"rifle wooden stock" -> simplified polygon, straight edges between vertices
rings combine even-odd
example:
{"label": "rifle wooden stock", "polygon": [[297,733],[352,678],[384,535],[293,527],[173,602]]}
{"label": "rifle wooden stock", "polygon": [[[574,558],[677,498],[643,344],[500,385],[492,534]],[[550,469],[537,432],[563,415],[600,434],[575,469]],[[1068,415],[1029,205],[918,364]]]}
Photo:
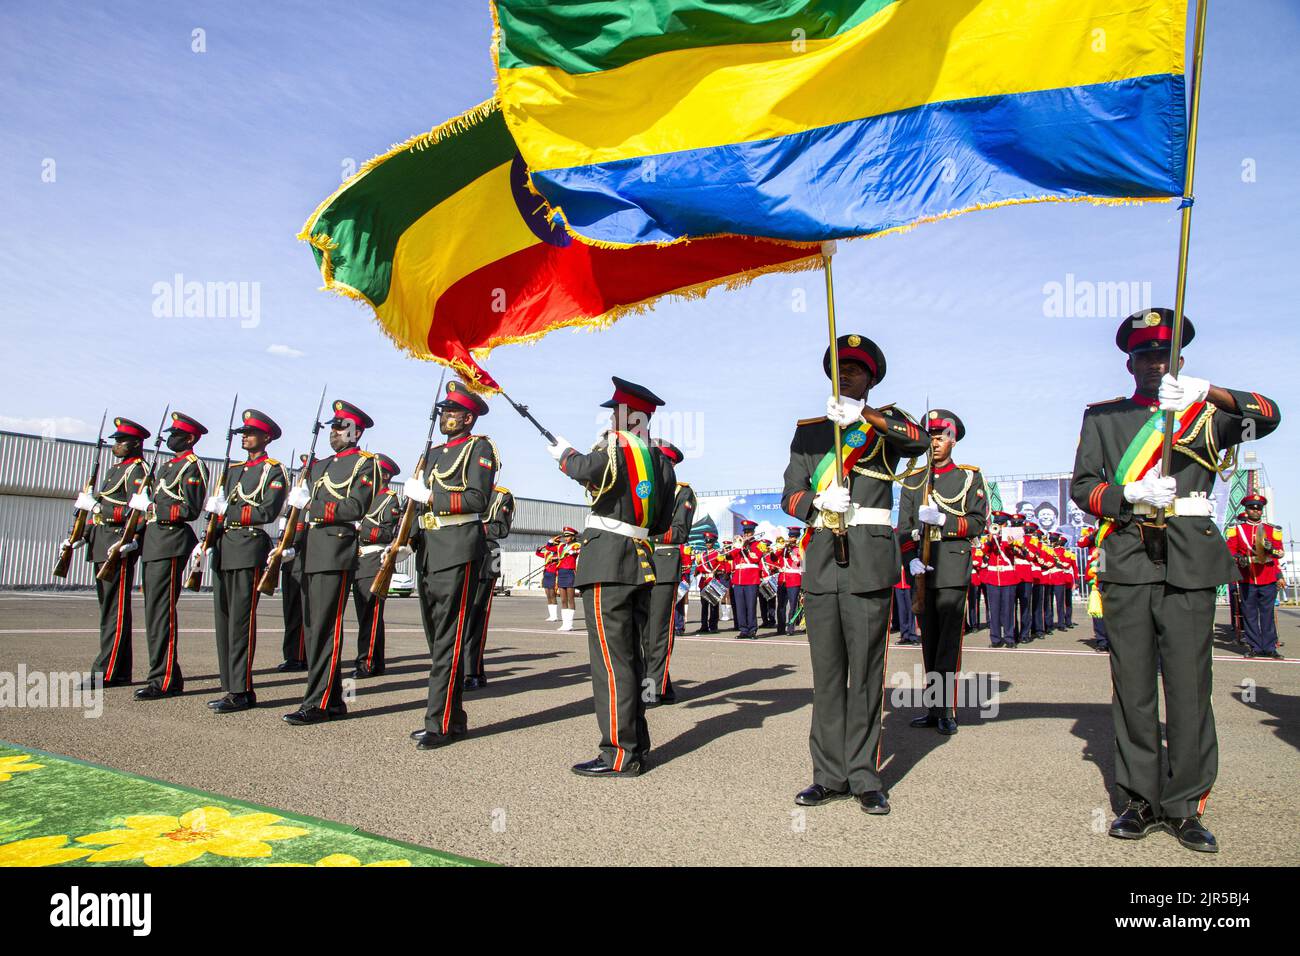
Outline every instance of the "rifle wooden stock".
{"label": "rifle wooden stock", "polygon": [[[54,577],[63,578],[67,576],[75,549],[75,545],[84,537],[89,517],[88,512],[78,509],[75,514],[73,523],[67,538],[67,543],[62,546],[55,566],[52,573]],[[88,482],[85,488],[85,493],[90,493],[94,490],[92,483]]]}
{"label": "rifle wooden stock", "polygon": [[[285,550],[292,544],[301,510],[297,508],[291,508],[286,517],[286,524],[279,540],[268,556],[265,568],[257,589],[262,594],[269,596],[273,594],[276,588]],[[295,555],[295,561],[299,556]]]}
{"label": "rifle wooden stock", "polygon": [[110,549],[107,557],[96,577],[100,582],[106,582],[116,578],[122,558],[122,548],[134,542],[138,535],[141,513],[133,509],[129,513],[124,525],[121,537],[114,547]]}
{"label": "rifle wooden stock", "polygon": [[379,598],[386,596],[396,567],[398,549],[408,544],[414,524],[417,504],[414,500],[408,499],[395,538],[385,552],[379,570],[372,582],[370,589],[372,596]]}
{"label": "rifle wooden stock", "polygon": [[[215,514],[210,514],[200,543],[200,555],[205,554],[215,547],[219,526],[219,516]],[[198,565],[190,570],[184,583],[184,588],[191,591],[197,591],[201,589],[202,569],[201,556]]]}

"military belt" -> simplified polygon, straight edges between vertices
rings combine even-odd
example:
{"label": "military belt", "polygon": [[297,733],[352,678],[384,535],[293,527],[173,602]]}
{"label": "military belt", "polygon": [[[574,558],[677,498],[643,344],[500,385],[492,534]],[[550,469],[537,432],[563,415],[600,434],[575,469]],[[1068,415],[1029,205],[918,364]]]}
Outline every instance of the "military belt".
{"label": "military belt", "polygon": [[[841,516],[841,526],[881,525],[893,527],[890,518],[890,509],[864,507],[851,504],[848,512]],[[813,528],[820,528],[825,527],[824,518],[824,512],[819,512],[813,523]]]}
{"label": "military belt", "polygon": [[607,531],[638,540],[647,540],[649,536],[649,529],[634,525],[612,518],[588,514],[585,521],[585,528],[590,529]]}

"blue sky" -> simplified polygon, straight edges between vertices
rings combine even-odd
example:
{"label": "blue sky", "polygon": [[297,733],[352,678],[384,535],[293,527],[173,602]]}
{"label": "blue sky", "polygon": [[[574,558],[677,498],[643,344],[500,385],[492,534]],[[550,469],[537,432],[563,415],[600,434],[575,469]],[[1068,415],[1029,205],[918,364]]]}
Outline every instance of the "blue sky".
{"label": "blue sky", "polygon": [[[366,409],[377,421],[366,442],[408,464],[416,456],[440,368],[406,359],[390,347],[360,305],[323,293],[310,251],[293,237],[316,204],[337,186],[345,170],[491,95],[490,20],[485,4],[462,0],[415,3],[86,3],[10,0],[0,7],[0,192],[5,198],[0,259],[7,366],[0,392],[0,429],[32,431],[53,420],[60,435],[91,438],[104,404],[153,428],[168,401],[220,430],[233,393],[278,418],[287,435],[272,449],[285,458],[303,444],[321,387]],[[956,455],[994,475],[1069,471],[1083,405],[1132,391],[1112,335],[1122,315],[1048,316],[1049,283],[1150,283],[1153,304],[1172,303],[1178,232],[1175,206],[1105,208],[1074,204],[994,210],[875,240],[841,243],[835,266],[839,325],[875,338],[888,355],[889,376],[871,398],[919,411],[926,401],[958,411],[970,432]],[[560,332],[535,345],[499,349],[485,365],[551,429],[585,445],[613,373],[642,381],[668,400],[696,453],[679,473],[700,490],[779,486],[794,420],[821,412],[828,389],[820,367],[826,332],[821,275],[763,277],[746,289],[660,305],[601,334]],[[1211,3],[1188,305],[1199,332],[1186,354],[1188,373],[1268,394],[1288,417],[1297,407],[1297,330],[1291,289],[1300,230],[1300,119],[1284,105],[1300,86],[1300,7],[1289,0]],[[496,438],[506,464],[500,479],[519,495],[580,501],[579,489],[556,471],[537,434],[499,399],[480,429]],[[184,281],[243,283],[258,290],[259,319],[160,316],[156,284]],[[1278,519],[1288,524],[1300,499],[1300,461],[1288,418],[1279,433],[1255,446],[1279,497]],[[219,456],[222,442],[209,437],[199,450]],[[202,29],[206,52],[193,52],[195,29]]]}

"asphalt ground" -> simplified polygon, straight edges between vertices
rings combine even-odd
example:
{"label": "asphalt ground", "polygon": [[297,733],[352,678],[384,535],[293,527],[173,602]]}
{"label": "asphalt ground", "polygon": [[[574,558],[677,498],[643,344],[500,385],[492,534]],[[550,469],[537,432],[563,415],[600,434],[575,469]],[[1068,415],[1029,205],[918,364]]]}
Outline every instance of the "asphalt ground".
{"label": "asphalt ground", "polygon": [[[203,705],[218,695],[210,595],[185,595],[180,607],[185,694],[172,700],[136,702],[129,687],[107,689],[101,716],[90,720],[78,709],[11,707],[0,710],[0,738],[243,800],[347,823],[386,836],[502,864],[645,865],[747,864],[856,865],[1296,865],[1300,853],[1300,663],[1244,659],[1223,622],[1216,637],[1214,702],[1220,745],[1220,772],[1205,818],[1223,847],[1215,857],[1186,851],[1163,831],[1136,843],[1106,837],[1114,759],[1107,656],[1090,649],[1090,622],[1078,606],[1075,628],[1015,650],[990,649],[986,630],[966,635],[962,669],[998,688],[997,710],[962,709],[960,734],[950,738],[907,726],[918,709],[886,702],[882,767],[894,810],[888,817],[867,816],[850,800],[801,811],[791,797],[812,780],[807,740],[811,708],[810,668],[803,635],[736,641],[730,633],[693,638],[699,606],[673,654],[672,672],[680,703],[650,711],[653,769],[638,779],[594,780],[569,773],[570,764],[594,757],[598,741],[581,607],[576,633],[556,633],[537,597],[520,594],[495,599],[487,658],[488,687],[465,695],[471,733],[450,747],[418,752],[406,735],[422,725],[428,655],[414,599],[388,601],[388,670],[383,676],[358,682],[347,720],[293,728],[279,718],[299,705],[305,674],[278,674],[281,622],[278,597],[259,602],[258,709],[220,717]],[[94,655],[96,611],[93,594],[0,593],[0,673],[85,671]],[[893,646],[886,661],[889,679],[910,686],[920,665],[920,649]],[[1285,652],[1300,652],[1300,612],[1283,608],[1278,617]],[[145,673],[143,611],[136,593],[135,677]],[[346,661],[355,646],[355,625],[349,612]]]}

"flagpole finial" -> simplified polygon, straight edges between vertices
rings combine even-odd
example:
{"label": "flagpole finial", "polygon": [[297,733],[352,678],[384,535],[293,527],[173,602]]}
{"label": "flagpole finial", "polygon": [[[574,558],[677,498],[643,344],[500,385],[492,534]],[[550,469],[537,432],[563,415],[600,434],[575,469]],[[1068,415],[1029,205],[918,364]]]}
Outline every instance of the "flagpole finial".
{"label": "flagpole finial", "polygon": [[821,256],[828,258],[834,255],[837,251],[837,240],[826,240],[821,243]]}

